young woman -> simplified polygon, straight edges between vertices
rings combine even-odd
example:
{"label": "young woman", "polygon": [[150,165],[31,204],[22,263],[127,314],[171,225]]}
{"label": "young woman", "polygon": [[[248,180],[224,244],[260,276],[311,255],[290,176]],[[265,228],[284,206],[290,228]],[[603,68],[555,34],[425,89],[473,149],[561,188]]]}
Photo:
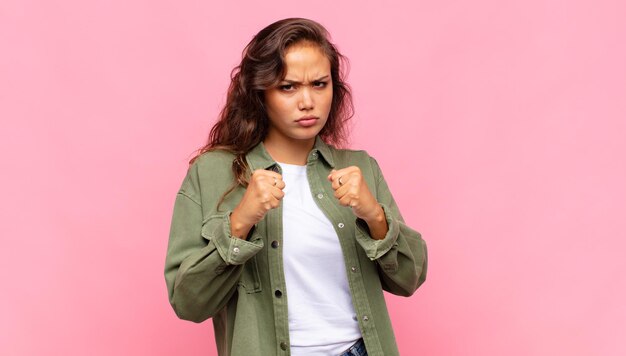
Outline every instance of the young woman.
{"label": "young woman", "polygon": [[352,115],[351,95],[341,68],[344,59],[329,39],[327,31],[318,23],[300,17],[276,22],[261,30],[244,49],[242,62],[233,72],[226,104],[210,133],[208,143],[190,163],[190,167],[176,198],[166,259],[165,274],[171,304],[179,318],[199,322],[212,318],[219,355],[394,355],[398,353],[382,290],[408,297],[425,281],[427,262],[426,246],[419,233],[405,224],[376,160],[363,151],[335,148],[345,144],[345,123]]}

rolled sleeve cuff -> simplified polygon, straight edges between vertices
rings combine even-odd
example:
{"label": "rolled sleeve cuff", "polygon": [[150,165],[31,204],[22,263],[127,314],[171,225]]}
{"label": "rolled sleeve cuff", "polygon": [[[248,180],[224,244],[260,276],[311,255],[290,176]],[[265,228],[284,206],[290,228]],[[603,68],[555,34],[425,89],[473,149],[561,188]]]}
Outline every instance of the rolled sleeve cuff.
{"label": "rolled sleeve cuff", "polygon": [[379,204],[383,209],[388,227],[388,232],[382,240],[376,240],[372,238],[366,222],[361,219],[357,219],[356,224],[356,239],[357,241],[365,251],[370,260],[375,260],[386,254],[388,252],[395,246],[397,246],[397,241],[399,234],[399,222],[389,212],[388,207],[384,204]]}
{"label": "rolled sleeve cuff", "polygon": [[226,213],[212,216],[203,224],[202,231],[202,236],[208,240],[213,242],[219,254],[227,265],[240,265],[244,263],[262,249],[264,245],[263,240],[257,232],[256,227],[253,227],[248,240],[244,240],[231,235],[230,218],[231,211],[227,211]]}

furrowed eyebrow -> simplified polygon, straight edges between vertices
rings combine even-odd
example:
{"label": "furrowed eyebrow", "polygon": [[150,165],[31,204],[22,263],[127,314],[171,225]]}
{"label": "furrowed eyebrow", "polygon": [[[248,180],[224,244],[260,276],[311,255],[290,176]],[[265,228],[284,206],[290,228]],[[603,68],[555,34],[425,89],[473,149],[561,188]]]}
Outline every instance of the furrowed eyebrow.
{"label": "furrowed eyebrow", "polygon": [[[290,84],[302,84],[302,83],[297,81],[285,79],[284,78],[283,82],[286,82]],[[313,80],[313,82],[317,82],[321,81],[325,79],[328,79],[329,75],[325,75],[325,76],[319,78],[315,80]]]}

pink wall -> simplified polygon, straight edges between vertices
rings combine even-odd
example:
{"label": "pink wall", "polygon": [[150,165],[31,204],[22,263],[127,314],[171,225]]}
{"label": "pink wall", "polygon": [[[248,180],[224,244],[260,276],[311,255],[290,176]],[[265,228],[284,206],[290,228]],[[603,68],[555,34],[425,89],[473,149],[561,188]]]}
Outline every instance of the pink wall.
{"label": "pink wall", "polygon": [[300,16],[314,18],[328,27],[342,51],[353,61],[349,80],[354,88],[357,112],[352,147],[366,149],[379,160],[406,220],[423,234],[430,247],[429,279],[413,298],[388,297],[402,355],[626,355],[625,209],[626,205],[626,7],[623,1],[412,1],[383,3],[379,1],[287,2],[227,2],[122,0],[67,1],[3,0],[0,6],[0,124],[2,248],[0,262],[0,355],[215,355],[211,322],[198,325],[178,320],[169,306],[162,272],[172,206],[190,154],[201,145],[224,100],[230,69],[237,63],[243,47],[257,30],[281,17]]}

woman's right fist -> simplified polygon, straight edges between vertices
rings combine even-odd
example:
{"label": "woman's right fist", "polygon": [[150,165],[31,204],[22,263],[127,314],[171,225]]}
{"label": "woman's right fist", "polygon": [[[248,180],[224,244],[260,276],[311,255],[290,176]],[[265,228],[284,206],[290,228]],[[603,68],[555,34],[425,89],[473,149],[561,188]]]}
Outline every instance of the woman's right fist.
{"label": "woman's right fist", "polygon": [[281,175],[273,171],[258,169],[252,173],[248,186],[241,201],[233,211],[230,217],[231,225],[231,236],[246,239],[251,228],[264,217],[269,210],[276,208],[280,205],[280,200],[285,196],[283,191],[285,184]]}

